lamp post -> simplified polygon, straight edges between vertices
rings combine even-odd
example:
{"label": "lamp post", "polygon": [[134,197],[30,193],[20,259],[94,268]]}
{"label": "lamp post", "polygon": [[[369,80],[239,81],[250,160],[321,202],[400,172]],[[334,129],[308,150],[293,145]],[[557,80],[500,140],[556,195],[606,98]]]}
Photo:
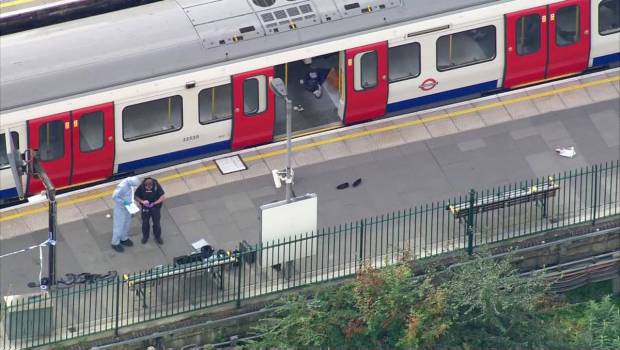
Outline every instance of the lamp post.
{"label": "lamp post", "polygon": [[57,212],[56,189],[40,162],[38,151],[34,151],[33,157],[32,157],[34,172],[44,185],[48,202],[48,247],[49,251],[48,258],[48,283],[53,286],[56,282],[56,265],[55,250],[57,226]]}
{"label": "lamp post", "polygon": [[291,198],[291,188],[293,180],[293,174],[291,166],[291,150],[292,110],[292,102],[287,95],[287,89],[282,79],[280,78],[275,78],[270,81],[271,90],[279,97],[283,98],[286,103],[286,135],[287,143],[286,164],[286,168],[284,173],[286,202],[289,202]]}
{"label": "lamp post", "polygon": [[38,177],[43,183],[48,201],[48,236],[47,243],[49,251],[48,258],[48,283],[50,286],[56,284],[56,256],[55,251],[57,227],[57,212],[56,189],[40,162],[39,150],[27,150],[22,157],[14,142],[10,131],[6,140],[7,144],[5,149],[9,150],[7,155],[18,194],[20,198],[24,197],[25,193],[21,177],[25,175]]}

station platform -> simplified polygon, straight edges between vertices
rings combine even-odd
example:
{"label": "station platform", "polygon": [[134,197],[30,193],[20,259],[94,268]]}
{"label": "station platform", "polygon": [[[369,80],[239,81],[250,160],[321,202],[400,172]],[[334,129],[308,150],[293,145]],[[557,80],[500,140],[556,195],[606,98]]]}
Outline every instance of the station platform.
{"label": "station platform", "polygon": [[[318,227],[326,227],[465,194],[471,188],[485,189],[612,160],[620,159],[620,76],[617,69],[435,109],[377,121],[372,123],[294,139],[295,194],[316,193],[319,201]],[[211,158],[149,174],[159,179],[168,197],[162,210],[163,245],[157,245],[152,239],[142,246],[139,218],[134,218],[129,234],[135,245],[118,254],[110,247],[112,220],[109,216],[113,203],[110,197],[115,184],[106,184],[86,191],[60,196],[57,256],[57,275],[82,272],[105,273],[110,270],[126,273],[172,262],[174,257],[191,253],[191,243],[203,238],[216,248],[234,249],[242,239],[254,244],[259,240],[259,206],[284,198],[284,190],[274,188],[271,170],[284,168],[286,145],[282,142],[237,153],[249,167],[244,171],[222,176]],[[23,206],[0,212],[0,255],[43,242],[47,237],[47,207],[43,204]],[[0,294],[5,295],[34,291],[25,285],[39,278],[39,251],[33,250],[0,260]],[[555,148],[574,145],[577,155],[573,159],[558,157]],[[336,185],[350,182],[362,178],[361,186],[337,190]]]}

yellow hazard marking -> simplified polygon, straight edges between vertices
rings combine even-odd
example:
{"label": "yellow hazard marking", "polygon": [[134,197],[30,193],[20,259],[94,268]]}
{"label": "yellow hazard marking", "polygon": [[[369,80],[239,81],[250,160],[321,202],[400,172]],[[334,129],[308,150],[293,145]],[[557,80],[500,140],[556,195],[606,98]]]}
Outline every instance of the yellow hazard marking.
{"label": "yellow hazard marking", "polygon": [[[551,88],[547,91],[535,94],[518,97],[455,111],[444,114],[426,117],[426,118],[402,122],[370,130],[366,130],[358,132],[340,136],[329,137],[322,140],[312,142],[292,147],[292,151],[296,152],[324,145],[353,139],[365,136],[374,135],[426,123],[462,116],[476,112],[556,95],[563,93],[612,82],[620,81],[620,76],[608,78],[585,83],[577,84],[555,89]],[[110,197],[113,191],[111,189],[82,196],[58,203],[58,207],[60,208],[97,199]],[[161,177],[159,181],[163,183],[184,177],[193,175],[217,169],[216,164],[210,164],[174,174]],[[0,222],[10,221],[18,218],[48,211],[47,206],[42,206],[37,208],[28,209],[14,213],[2,215],[0,217]],[[254,155],[242,158],[245,162],[250,162],[286,154],[286,147],[278,150]]]}
{"label": "yellow hazard marking", "polygon": [[0,3],[0,9],[5,8],[13,7],[16,6],[32,2],[35,0],[12,0],[14,1],[3,2],[5,3]]}

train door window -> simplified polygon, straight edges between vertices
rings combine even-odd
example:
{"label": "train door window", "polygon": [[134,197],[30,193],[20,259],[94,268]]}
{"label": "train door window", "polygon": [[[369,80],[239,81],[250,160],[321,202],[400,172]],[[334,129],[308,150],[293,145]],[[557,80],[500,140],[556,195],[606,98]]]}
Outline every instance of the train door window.
{"label": "train door window", "polygon": [[[8,167],[9,163],[8,158],[8,150],[6,144],[6,134],[2,133],[4,134],[0,134],[0,168],[4,168]],[[11,136],[13,141],[13,143],[16,149],[19,149],[19,136],[17,132],[11,132]]]}
{"label": "train door window", "polygon": [[402,45],[389,48],[388,54],[389,62],[389,81],[392,82],[413,78],[419,76],[420,72],[420,43],[410,43],[408,44]]}
{"label": "train door window", "polygon": [[620,0],[603,0],[599,5],[599,33],[602,35],[607,35],[618,32],[620,31]]}
{"label": "train door window", "polygon": [[123,131],[123,138],[127,141],[131,141],[146,137],[172,132],[182,128],[182,120],[183,108],[181,95],[173,96],[128,106],[124,108],[122,113]]}
{"label": "train door window", "polygon": [[267,107],[266,77],[263,75],[245,79],[243,83],[243,91],[244,113],[246,116],[258,114],[264,112]]}
{"label": "train door window", "polygon": [[104,117],[103,112],[99,111],[85,114],[80,118],[79,123],[80,149],[81,152],[88,152],[97,150],[102,148],[104,144]]}
{"label": "train door window", "polygon": [[42,124],[39,128],[39,151],[40,159],[44,161],[49,161],[58,159],[63,157],[65,152],[64,127],[65,121],[57,120]]}
{"label": "train door window", "polygon": [[361,91],[373,88],[377,85],[378,67],[378,59],[376,51],[368,51],[355,55],[354,60],[354,87],[356,91]]}
{"label": "train door window", "polygon": [[493,60],[496,55],[496,28],[492,25],[483,27],[446,35],[440,37],[437,41],[437,67],[438,71],[445,71]]}
{"label": "train door window", "polygon": [[575,6],[567,6],[559,9],[555,15],[556,17],[556,29],[555,38],[557,46],[566,46],[574,44],[579,40],[579,8],[576,4]]}
{"label": "train door window", "polygon": [[199,122],[202,124],[206,124],[232,118],[232,99],[231,84],[226,84],[201,90],[199,94]]}
{"label": "train door window", "polygon": [[517,20],[516,27],[516,39],[517,55],[528,55],[537,52],[540,48],[540,28],[541,18],[539,14],[533,14],[521,17]]}

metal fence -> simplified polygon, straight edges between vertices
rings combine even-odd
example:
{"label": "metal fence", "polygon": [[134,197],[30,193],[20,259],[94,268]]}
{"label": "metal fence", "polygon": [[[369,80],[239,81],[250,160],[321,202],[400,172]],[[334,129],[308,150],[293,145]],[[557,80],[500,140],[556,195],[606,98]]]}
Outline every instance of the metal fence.
{"label": "metal fence", "polygon": [[54,287],[45,292],[17,297],[6,297],[0,307],[0,315],[3,349],[19,349],[52,343],[105,331],[117,331],[124,327],[235,301],[238,305],[244,300],[301,286],[354,275],[364,266],[381,267],[395,262],[406,254],[417,259],[463,249],[471,253],[477,246],[596,220],[620,214],[619,161],[612,162],[491,189],[475,191],[447,200],[361,220],[253,247],[241,246],[240,252],[189,264],[165,266],[86,285],[76,285],[66,288]]}

